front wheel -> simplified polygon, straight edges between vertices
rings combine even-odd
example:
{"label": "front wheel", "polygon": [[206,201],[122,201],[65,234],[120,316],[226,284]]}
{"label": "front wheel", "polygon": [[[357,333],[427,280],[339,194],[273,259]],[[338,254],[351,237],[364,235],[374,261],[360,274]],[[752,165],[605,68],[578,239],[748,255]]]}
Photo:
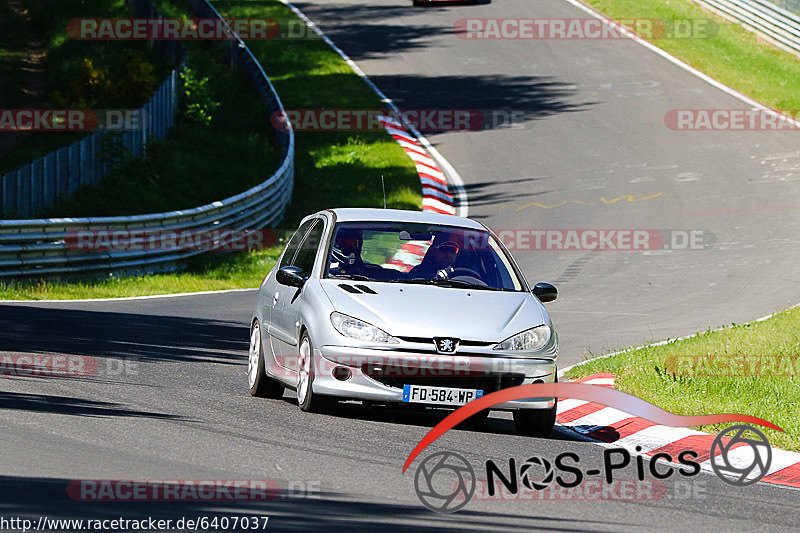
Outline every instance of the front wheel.
{"label": "front wheel", "polygon": [[299,406],[302,411],[311,412],[324,412],[333,408],[336,401],[332,398],[313,394],[313,384],[315,376],[315,368],[313,350],[313,346],[307,332],[304,332],[300,340],[298,362],[298,377],[296,390]]}
{"label": "front wheel", "polygon": [[248,383],[250,390],[250,394],[253,396],[277,399],[281,398],[283,394],[283,386],[278,382],[266,375],[261,333],[259,323],[255,321],[251,330],[250,344],[248,362]]}
{"label": "front wheel", "polygon": [[550,435],[553,430],[556,421],[557,399],[554,406],[548,409],[524,410],[518,410],[513,412],[513,417],[516,431],[518,435],[534,437],[546,437]]}
{"label": "front wheel", "polygon": [[[516,430],[519,436],[546,437],[552,433],[556,420],[558,399],[554,397],[554,404],[552,408],[541,410],[519,410],[513,412],[513,416]],[[554,383],[558,382],[557,374],[554,379]]]}

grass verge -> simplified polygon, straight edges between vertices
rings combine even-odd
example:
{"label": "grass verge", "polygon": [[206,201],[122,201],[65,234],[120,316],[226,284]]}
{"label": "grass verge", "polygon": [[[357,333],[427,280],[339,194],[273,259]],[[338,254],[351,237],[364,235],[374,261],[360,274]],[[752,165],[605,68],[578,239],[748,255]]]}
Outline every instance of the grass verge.
{"label": "grass verge", "polygon": [[654,19],[662,21],[693,21],[712,18],[718,31],[707,32],[706,27],[696,32],[690,38],[662,38],[649,40],[655,45],[709,76],[766,105],[775,109],[788,111],[800,109],[800,58],[776,48],[736,24],[729,23],[687,0],[581,0],[605,15],[620,21],[635,19]]}
{"label": "grass verge", "polygon": [[204,291],[235,289],[257,287],[265,275],[273,266],[280,254],[282,247],[276,247],[268,250],[246,253],[231,253],[221,252],[205,254],[201,258],[190,260],[186,271],[142,276],[116,277],[111,276],[106,279],[65,283],[42,280],[27,282],[0,283],[0,300],[22,300],[107,298],[169,294]]}
{"label": "grass verge", "polygon": [[[773,446],[784,449],[800,451],[800,419],[796,416],[800,409],[800,306],[762,321],[739,325],[735,324],[718,331],[709,331],[665,345],[644,347],[586,363],[567,372],[567,377],[576,378],[600,372],[613,372],[616,376],[616,386],[619,390],[637,396],[671,412],[686,415],[737,413],[757,416],[770,421],[783,428],[785,432],[762,428]],[[704,431],[715,433],[731,424],[700,427]],[[711,363],[702,367],[700,361]]]}

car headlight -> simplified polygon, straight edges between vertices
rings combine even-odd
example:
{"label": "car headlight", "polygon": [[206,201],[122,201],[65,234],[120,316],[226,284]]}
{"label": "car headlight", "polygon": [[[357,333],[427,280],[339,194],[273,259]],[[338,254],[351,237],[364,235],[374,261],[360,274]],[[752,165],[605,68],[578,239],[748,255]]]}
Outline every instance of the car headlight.
{"label": "car headlight", "polygon": [[384,343],[399,343],[398,340],[379,328],[361,320],[334,311],[330,316],[331,322],[335,329],[344,336],[364,341]]}
{"label": "car headlight", "polygon": [[511,351],[533,352],[541,350],[549,343],[551,336],[551,331],[549,325],[541,325],[522,332],[511,337],[498,344],[493,348],[494,350]]}

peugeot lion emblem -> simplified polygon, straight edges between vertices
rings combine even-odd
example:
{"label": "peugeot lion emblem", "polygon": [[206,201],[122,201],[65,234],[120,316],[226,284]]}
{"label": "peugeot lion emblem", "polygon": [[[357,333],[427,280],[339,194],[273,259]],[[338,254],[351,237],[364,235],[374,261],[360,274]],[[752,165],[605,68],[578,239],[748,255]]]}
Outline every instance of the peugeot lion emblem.
{"label": "peugeot lion emblem", "polygon": [[449,338],[434,338],[434,342],[437,353],[447,354],[451,354],[456,352],[459,343],[459,339]]}

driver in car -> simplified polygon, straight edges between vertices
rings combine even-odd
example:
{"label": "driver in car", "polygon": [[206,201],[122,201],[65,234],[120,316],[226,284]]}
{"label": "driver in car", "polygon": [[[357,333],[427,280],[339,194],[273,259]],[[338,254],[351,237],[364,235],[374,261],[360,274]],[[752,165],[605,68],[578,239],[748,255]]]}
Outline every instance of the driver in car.
{"label": "driver in car", "polygon": [[460,249],[457,243],[447,234],[438,234],[421,263],[410,270],[409,275],[410,279],[429,279],[437,278],[447,279],[454,269],[453,267],[458,256]]}
{"label": "driver in car", "polygon": [[362,276],[372,279],[384,279],[388,276],[382,267],[364,261],[361,256],[363,245],[363,234],[361,229],[340,228],[337,232],[331,252],[331,261],[329,273],[334,276]]}
{"label": "driver in car", "polygon": [[333,275],[365,275],[367,268],[361,257],[361,251],[363,244],[363,238],[361,230],[342,228],[337,231],[335,240],[331,252],[331,264],[330,273]]}

